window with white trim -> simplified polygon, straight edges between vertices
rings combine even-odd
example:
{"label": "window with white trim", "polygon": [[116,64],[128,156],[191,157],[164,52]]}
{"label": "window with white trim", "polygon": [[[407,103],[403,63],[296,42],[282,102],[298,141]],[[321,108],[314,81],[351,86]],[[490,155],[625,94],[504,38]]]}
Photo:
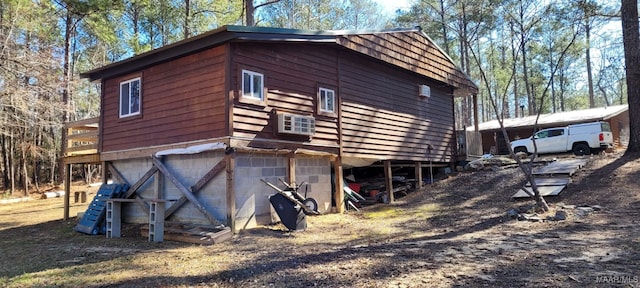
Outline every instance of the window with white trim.
{"label": "window with white trim", "polygon": [[334,90],[329,89],[325,88],[319,88],[319,93],[320,111],[323,112],[335,113],[335,94]]}
{"label": "window with white trim", "polygon": [[263,96],[264,86],[264,75],[259,73],[246,70],[242,70],[242,96],[256,99],[260,100],[264,100],[264,94]]}
{"label": "window with white trim", "polygon": [[120,110],[119,114],[120,118],[132,116],[140,114],[141,102],[141,80],[138,76],[138,78],[131,79],[120,83]]}

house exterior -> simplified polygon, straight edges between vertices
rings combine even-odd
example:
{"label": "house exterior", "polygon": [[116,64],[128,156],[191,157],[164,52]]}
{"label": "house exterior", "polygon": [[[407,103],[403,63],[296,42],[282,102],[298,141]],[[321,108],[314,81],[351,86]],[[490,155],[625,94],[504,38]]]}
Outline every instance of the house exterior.
{"label": "house exterior", "polygon": [[[541,114],[538,119],[537,115],[516,118],[504,119],[504,125],[510,140],[515,140],[528,137],[538,130],[547,128],[567,126],[567,125],[585,123],[597,121],[604,121],[609,123],[612,130],[615,146],[618,148],[627,146],[629,134],[629,120],[628,105],[620,105],[555,113]],[[508,148],[501,131],[500,125],[497,120],[484,122],[479,124],[477,129],[480,133],[482,138],[482,148],[485,153],[498,154],[508,154]],[[471,127],[466,130],[471,130],[475,127]]]}
{"label": "house exterior", "polygon": [[[445,165],[455,161],[457,153],[453,97],[474,95],[478,87],[419,29],[362,32],[336,31],[313,31],[235,26],[225,27],[84,73],[83,77],[100,82],[102,89],[97,150],[98,160],[109,165],[112,176],[136,186],[128,197],[178,199],[190,189],[194,200],[173,209],[169,203],[167,216],[175,221],[194,222],[210,222],[214,218],[238,230],[270,222],[272,214],[267,196],[275,192],[262,183],[261,178],[275,184],[280,178],[290,182],[309,182],[308,196],[317,200],[320,212],[342,211],[342,166],[384,161],[391,179],[390,166],[393,162],[414,162],[418,170],[421,163],[431,161]],[[132,203],[124,209],[125,220],[134,222],[146,220],[144,209]],[[154,174],[157,167],[173,176]],[[210,147],[190,153],[188,147]],[[70,160],[75,156],[68,153],[69,164],[83,162]]]}

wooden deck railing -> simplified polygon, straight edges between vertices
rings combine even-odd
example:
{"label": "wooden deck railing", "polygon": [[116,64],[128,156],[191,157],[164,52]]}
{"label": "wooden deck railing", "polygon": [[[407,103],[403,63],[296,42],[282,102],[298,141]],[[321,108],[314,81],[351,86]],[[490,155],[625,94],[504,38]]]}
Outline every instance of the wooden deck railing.
{"label": "wooden deck railing", "polygon": [[93,154],[98,154],[99,128],[99,117],[87,119],[71,122],[65,124],[64,128],[67,134],[66,138],[67,144],[64,155],[66,157]]}

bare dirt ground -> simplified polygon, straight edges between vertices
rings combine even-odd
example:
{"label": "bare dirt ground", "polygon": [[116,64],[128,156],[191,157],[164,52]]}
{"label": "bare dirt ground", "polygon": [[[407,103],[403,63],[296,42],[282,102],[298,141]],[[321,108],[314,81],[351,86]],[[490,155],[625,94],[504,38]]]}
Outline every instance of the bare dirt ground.
{"label": "bare dirt ground", "polygon": [[518,168],[459,173],[388,205],[381,204],[341,215],[333,214],[307,218],[308,228],[305,232],[289,232],[281,225],[263,227],[242,232],[229,241],[211,246],[201,246],[176,242],[148,243],[139,234],[136,227],[129,227],[121,239],[106,239],[102,236],[88,236],[70,231],[76,220],[35,221],[31,223],[25,219],[43,213],[35,208],[14,209],[20,218],[9,221],[4,217],[10,211],[0,205],[0,286],[19,287],[297,287],[640,287],[640,155],[622,157],[620,153],[590,157],[587,165],[574,176],[572,182],[560,196],[547,198],[552,211],[538,216],[542,219],[554,216],[557,210],[566,212],[567,220],[518,221],[506,214],[507,210],[532,204],[532,200],[516,201],[510,198],[526,181]]}

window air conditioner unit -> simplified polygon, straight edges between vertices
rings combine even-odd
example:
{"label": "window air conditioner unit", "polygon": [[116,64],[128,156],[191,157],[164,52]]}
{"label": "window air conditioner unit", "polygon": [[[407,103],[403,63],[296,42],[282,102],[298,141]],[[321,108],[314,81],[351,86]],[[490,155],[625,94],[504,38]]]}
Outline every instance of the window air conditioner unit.
{"label": "window air conditioner unit", "polygon": [[431,97],[430,86],[426,85],[419,85],[419,95],[423,97]]}
{"label": "window air conditioner unit", "polygon": [[303,135],[313,135],[315,132],[315,119],[310,116],[305,116],[290,114],[278,114],[278,132],[281,133]]}

